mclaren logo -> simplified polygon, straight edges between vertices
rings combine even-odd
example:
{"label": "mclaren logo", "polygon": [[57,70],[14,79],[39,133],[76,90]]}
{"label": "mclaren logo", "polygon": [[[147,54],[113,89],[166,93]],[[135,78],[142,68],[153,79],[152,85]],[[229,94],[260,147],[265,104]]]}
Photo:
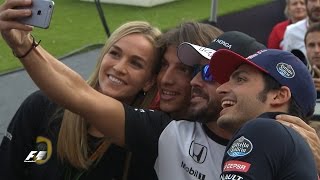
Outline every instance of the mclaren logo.
{"label": "mclaren logo", "polygon": [[202,164],[205,160],[207,156],[207,153],[208,151],[206,146],[196,143],[193,141],[192,140],[189,150],[189,154],[193,159],[196,162],[200,164]]}

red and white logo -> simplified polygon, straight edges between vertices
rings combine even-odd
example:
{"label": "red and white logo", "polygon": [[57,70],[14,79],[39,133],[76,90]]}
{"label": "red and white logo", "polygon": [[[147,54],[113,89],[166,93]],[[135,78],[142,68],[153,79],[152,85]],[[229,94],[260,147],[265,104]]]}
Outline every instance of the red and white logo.
{"label": "red and white logo", "polygon": [[246,162],[234,160],[230,160],[230,161],[225,162],[223,170],[223,172],[229,171],[246,172],[250,169],[251,164],[250,164]]}

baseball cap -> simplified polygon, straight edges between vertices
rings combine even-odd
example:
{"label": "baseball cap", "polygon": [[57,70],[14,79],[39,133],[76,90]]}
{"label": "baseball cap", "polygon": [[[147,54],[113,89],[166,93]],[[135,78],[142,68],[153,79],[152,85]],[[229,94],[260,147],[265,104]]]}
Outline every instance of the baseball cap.
{"label": "baseball cap", "polygon": [[295,55],[297,57],[307,66],[308,65],[307,60],[304,54],[303,53],[303,52],[298,49],[295,49],[291,50],[291,53]]}
{"label": "baseball cap", "polygon": [[264,45],[258,42],[252,37],[244,33],[237,31],[228,31],[219,36],[211,42],[208,46],[204,47],[193,44],[186,42],[183,43],[178,46],[177,55],[181,62],[187,65],[192,66],[200,63],[200,60],[203,58],[210,60],[215,51],[221,49],[228,49],[237,53],[245,57],[246,57],[262,49],[267,49]]}
{"label": "baseball cap", "polygon": [[230,76],[240,65],[244,64],[248,64],[269,75],[272,77],[283,86],[287,86],[290,90],[293,98],[301,109],[304,116],[308,116],[313,114],[315,106],[316,100],[316,90],[313,82],[312,77],[306,66],[296,56],[289,52],[280,50],[273,49],[269,49],[261,50],[245,58],[242,56],[229,50],[222,49],[213,54],[210,63],[210,71],[213,76],[218,83],[222,84],[228,81]]}

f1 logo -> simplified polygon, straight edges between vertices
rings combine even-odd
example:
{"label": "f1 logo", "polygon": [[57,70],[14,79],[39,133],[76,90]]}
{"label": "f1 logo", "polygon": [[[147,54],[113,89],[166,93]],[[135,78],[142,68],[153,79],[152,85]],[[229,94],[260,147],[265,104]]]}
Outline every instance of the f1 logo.
{"label": "f1 logo", "polygon": [[47,151],[31,151],[24,161],[25,162],[36,162],[36,161],[45,159],[45,157],[47,153]]}
{"label": "f1 logo", "polygon": [[193,140],[192,142],[189,149],[189,154],[193,159],[196,162],[200,164],[201,164],[205,161],[207,154],[207,147],[198,143],[195,143]]}

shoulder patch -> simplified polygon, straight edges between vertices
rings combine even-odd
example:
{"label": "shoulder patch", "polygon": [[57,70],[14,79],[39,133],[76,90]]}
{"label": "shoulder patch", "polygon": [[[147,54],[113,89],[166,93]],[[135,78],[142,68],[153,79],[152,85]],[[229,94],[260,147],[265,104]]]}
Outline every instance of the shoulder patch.
{"label": "shoulder patch", "polygon": [[243,136],[242,136],[235,140],[234,140],[230,148],[227,150],[227,154],[232,157],[238,157],[247,155],[252,151],[253,147],[251,141]]}
{"label": "shoulder patch", "polygon": [[234,160],[230,160],[230,161],[225,162],[223,169],[223,172],[231,171],[242,172],[247,172],[250,168],[251,164],[246,162]]}

